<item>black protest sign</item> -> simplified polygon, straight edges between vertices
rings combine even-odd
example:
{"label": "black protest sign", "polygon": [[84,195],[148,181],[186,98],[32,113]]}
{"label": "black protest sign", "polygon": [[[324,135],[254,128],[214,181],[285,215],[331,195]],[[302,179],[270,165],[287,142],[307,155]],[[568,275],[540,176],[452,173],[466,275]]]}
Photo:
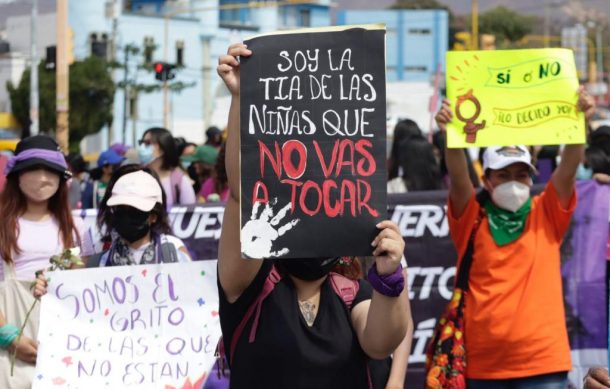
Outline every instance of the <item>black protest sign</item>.
{"label": "black protest sign", "polygon": [[318,30],[260,36],[244,42],[253,53],[251,57],[241,59],[240,71],[241,99],[241,240],[242,254],[249,258],[274,257],[306,258],[345,255],[371,255],[371,243],[378,232],[375,225],[386,216],[386,166],[385,29],[376,26],[372,28],[355,27],[342,30]]}

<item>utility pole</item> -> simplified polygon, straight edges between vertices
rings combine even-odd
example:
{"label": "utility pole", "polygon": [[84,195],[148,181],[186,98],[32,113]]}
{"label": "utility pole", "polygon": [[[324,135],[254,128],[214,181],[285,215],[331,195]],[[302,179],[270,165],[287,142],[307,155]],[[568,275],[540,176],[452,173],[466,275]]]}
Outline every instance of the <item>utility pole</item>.
{"label": "utility pole", "polygon": [[39,61],[38,57],[37,40],[38,8],[38,0],[32,0],[31,17],[30,25],[31,43],[30,75],[30,135],[37,135],[39,132],[39,86],[38,67]]}
{"label": "utility pole", "polygon": [[69,150],[69,69],[67,59],[68,21],[68,0],[57,0],[57,39],[56,62],[56,139],[63,152],[67,154]]}
{"label": "utility pole", "polygon": [[[167,76],[163,80],[163,127],[169,130],[169,94]],[[168,40],[169,36],[169,17],[164,17],[165,24],[164,35],[164,62],[168,64],[168,48],[169,44]]]}
{"label": "utility pole", "polygon": [[599,83],[603,83],[604,68],[603,67],[603,57],[602,34],[602,25],[598,23],[596,30],[596,35],[597,57],[597,70],[598,76],[597,78]]}
{"label": "utility pole", "polygon": [[[106,11],[106,17],[112,20],[111,45],[111,60],[113,64],[117,62],[118,34],[118,21],[119,5],[118,0],[114,0],[112,3],[108,3]],[[114,126],[114,122],[108,126],[108,135],[107,139],[108,145],[111,145],[113,141]],[[113,67],[112,74],[112,79],[115,80],[116,75],[116,71]]]}
{"label": "utility pole", "polygon": [[125,145],[127,141],[126,131],[127,129],[127,113],[129,96],[128,91],[129,91],[127,83],[128,83],[128,74],[129,58],[129,54],[131,49],[131,45],[124,45],[124,62],[123,75],[124,73],[123,82],[124,87],[123,92],[124,97],[123,102],[123,107],[122,130],[122,141]]}
{"label": "utility pole", "polygon": [[478,0],[471,0],[471,8],[472,30],[472,41],[471,50],[478,50],[479,46],[479,36],[478,13]]}
{"label": "utility pole", "polygon": [[550,47],[550,12],[551,0],[545,0],[544,11],[544,47]]}

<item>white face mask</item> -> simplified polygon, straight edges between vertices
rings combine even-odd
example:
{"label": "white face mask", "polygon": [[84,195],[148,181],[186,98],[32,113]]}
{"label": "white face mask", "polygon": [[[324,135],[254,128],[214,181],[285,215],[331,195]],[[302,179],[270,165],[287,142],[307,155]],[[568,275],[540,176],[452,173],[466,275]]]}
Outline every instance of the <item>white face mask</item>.
{"label": "white face mask", "polygon": [[520,209],[530,196],[530,186],[524,184],[517,181],[509,181],[494,188],[491,194],[493,202],[499,207],[508,211],[515,212]]}
{"label": "white face mask", "polygon": [[152,145],[141,144],[138,148],[138,154],[140,161],[141,165],[146,165],[153,161],[154,159],[154,153]]}

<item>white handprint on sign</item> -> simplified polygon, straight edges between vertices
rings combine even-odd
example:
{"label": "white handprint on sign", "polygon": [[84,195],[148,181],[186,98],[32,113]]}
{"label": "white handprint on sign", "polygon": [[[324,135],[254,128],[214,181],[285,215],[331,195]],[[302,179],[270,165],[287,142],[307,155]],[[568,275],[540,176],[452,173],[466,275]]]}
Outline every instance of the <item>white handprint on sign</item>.
{"label": "white handprint on sign", "polygon": [[272,247],[274,242],[278,237],[283,235],[298,223],[300,219],[294,219],[281,226],[278,226],[291,207],[291,202],[284,206],[274,217],[271,205],[276,205],[277,198],[271,204],[267,203],[263,211],[258,215],[261,202],[256,202],[252,209],[251,219],[245,224],[241,230],[241,250],[243,255],[249,258],[269,258],[282,256],[290,252],[288,248],[284,248],[274,251]]}

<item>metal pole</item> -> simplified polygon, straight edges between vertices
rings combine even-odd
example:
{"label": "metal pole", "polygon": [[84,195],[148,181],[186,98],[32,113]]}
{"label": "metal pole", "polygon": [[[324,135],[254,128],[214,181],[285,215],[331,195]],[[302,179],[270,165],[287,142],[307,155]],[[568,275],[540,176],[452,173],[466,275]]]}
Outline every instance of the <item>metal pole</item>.
{"label": "metal pole", "polygon": [[57,0],[57,40],[56,65],[56,138],[59,145],[64,153],[68,153],[69,149],[69,69],[67,59],[68,16],[68,0]]}
{"label": "metal pole", "polygon": [[204,128],[208,128],[211,124],[212,106],[211,75],[211,69],[212,69],[210,61],[211,56],[210,53],[210,41],[211,40],[207,39],[202,40],[203,52],[202,82],[203,94],[203,118]]}
{"label": "metal pole", "polygon": [[37,135],[39,132],[39,85],[38,68],[39,62],[37,44],[38,5],[38,0],[32,0],[31,19],[30,28],[31,26],[31,50],[30,73],[30,135]]}
{"label": "metal pole", "polygon": [[127,81],[128,83],[128,74],[129,52],[131,48],[130,45],[124,45],[124,65],[123,74],[124,72],[123,83],[124,87],[123,92],[124,96],[123,103],[122,131],[122,141],[125,145],[127,142],[127,138],[126,134],[127,126],[127,118],[128,100],[129,98]]}
{"label": "metal pole", "polygon": [[[112,58],[112,63],[117,63],[117,52],[118,44],[117,46],[118,36],[118,9],[119,7],[118,0],[114,0],[112,7],[112,42],[111,40],[112,48],[111,52]],[[111,145],[113,141],[114,126],[114,122],[108,126],[108,135],[107,139],[108,145]],[[114,82],[116,75],[116,71],[113,66],[112,77]],[[114,102],[113,104],[113,111],[114,109]]]}
{"label": "metal pole", "polygon": [[[164,128],[169,129],[169,94],[168,88],[167,75],[164,75],[163,84],[163,124]],[[164,40],[164,62],[167,63],[168,61],[168,48],[169,44],[168,40],[169,32],[169,18],[167,15],[164,19],[165,23]]]}
{"label": "metal pole", "polygon": [[602,34],[602,26],[598,24],[596,31],[596,35],[597,57],[597,66],[598,82],[602,83],[603,81],[604,70],[603,65],[603,57]]}
{"label": "metal pole", "polygon": [[544,46],[549,48],[550,44],[550,12],[551,0],[546,0],[545,4],[544,15]]}
{"label": "metal pole", "polygon": [[471,4],[472,10],[471,8],[472,26],[472,35],[471,50],[478,50],[479,46],[479,37],[478,14],[478,0],[471,0]]}

